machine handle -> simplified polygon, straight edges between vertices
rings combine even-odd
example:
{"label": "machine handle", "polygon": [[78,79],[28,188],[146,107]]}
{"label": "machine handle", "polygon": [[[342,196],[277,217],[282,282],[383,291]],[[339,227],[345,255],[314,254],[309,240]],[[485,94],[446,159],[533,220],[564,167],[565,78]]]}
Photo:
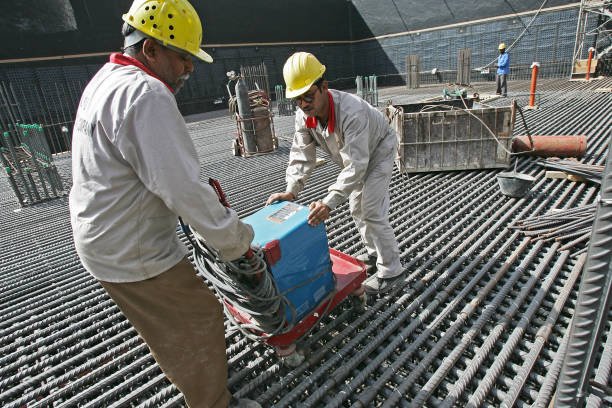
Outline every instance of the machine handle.
{"label": "machine handle", "polygon": [[215,191],[218,197],[221,204],[226,207],[229,208],[230,206],[218,180],[211,178],[209,178],[209,183]]}
{"label": "machine handle", "polygon": [[[228,202],[225,194],[222,189],[218,180],[209,177],[209,183],[216,193],[219,198],[220,203],[224,206],[228,208],[230,207],[229,202]],[[254,255],[253,249],[249,247],[248,251],[243,256],[247,259],[253,259]]]}

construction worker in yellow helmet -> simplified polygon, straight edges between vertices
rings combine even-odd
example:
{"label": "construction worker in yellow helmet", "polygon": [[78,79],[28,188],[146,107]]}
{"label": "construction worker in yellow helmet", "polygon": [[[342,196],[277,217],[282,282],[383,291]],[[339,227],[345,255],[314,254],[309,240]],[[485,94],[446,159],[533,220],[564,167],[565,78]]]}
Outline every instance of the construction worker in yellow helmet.
{"label": "construction worker in yellow helmet", "polygon": [[175,234],[178,215],[214,247],[222,260],[238,259],[250,249],[254,229],[240,221],[235,211],[222,207],[214,190],[199,181],[200,163],[184,120],[178,109],[175,95],[194,70],[193,57],[212,63],[212,58],[200,48],[202,29],[200,18],[187,0],[135,0],[127,13],[123,15],[123,53],[114,53],[85,88],[76,116],[72,144],[73,181],[69,202],[75,247],[83,266],[99,282],[146,343],[165,375],[177,386],[189,407],[261,407],[255,401],[233,399],[227,387],[228,368],[222,307],[215,296],[197,275],[187,256],[187,249]]}
{"label": "construction worker in yellow helmet", "polygon": [[499,54],[497,59],[496,84],[496,94],[505,97],[507,96],[507,77],[510,72],[510,60],[509,55],[506,51],[506,44],[501,42],[498,47]]}
{"label": "construction worker in yellow helmet", "polygon": [[364,283],[367,293],[385,293],[403,278],[403,271],[400,259],[398,244],[389,221],[389,189],[397,143],[395,134],[381,113],[364,100],[355,95],[329,88],[324,76],[326,68],[312,53],[298,52],[288,58],[283,69],[287,97],[292,98],[297,108],[295,118],[295,128],[286,175],[286,191],[272,194],[266,204],[284,200],[295,200],[303,189],[307,180],[316,166],[316,146],[327,152],[332,160],[340,166],[341,170],[336,180],[328,189],[328,193],[323,199],[311,202],[308,223],[315,225],[326,220],[337,206],[348,200],[350,210],[364,243],[366,253],[358,256],[373,274]]}

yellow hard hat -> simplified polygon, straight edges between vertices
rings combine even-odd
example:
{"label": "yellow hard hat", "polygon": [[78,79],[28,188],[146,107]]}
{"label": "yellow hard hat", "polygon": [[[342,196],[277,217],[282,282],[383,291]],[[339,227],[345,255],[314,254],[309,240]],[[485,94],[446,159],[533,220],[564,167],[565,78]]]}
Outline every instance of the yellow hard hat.
{"label": "yellow hard hat", "polygon": [[199,16],[191,4],[186,0],[134,0],[128,12],[122,16],[123,21],[148,36],[160,41],[163,45],[173,47],[185,51],[206,62],[213,62],[212,56],[200,49],[202,37],[202,26]]}
{"label": "yellow hard hat", "polygon": [[506,49],[506,44],[502,42],[502,43],[499,44],[498,48],[499,50]]}
{"label": "yellow hard hat", "polygon": [[322,76],[326,69],[313,54],[305,52],[296,52],[288,58],[283,67],[283,75],[286,86],[286,98],[294,98],[304,93]]}

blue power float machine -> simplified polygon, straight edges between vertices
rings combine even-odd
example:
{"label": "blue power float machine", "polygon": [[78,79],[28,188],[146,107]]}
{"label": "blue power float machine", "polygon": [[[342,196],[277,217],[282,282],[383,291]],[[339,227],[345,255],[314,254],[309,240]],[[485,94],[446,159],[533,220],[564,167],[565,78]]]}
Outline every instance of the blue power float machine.
{"label": "blue power float machine", "polygon": [[[194,247],[194,261],[198,269],[213,286],[223,302],[225,314],[235,327],[251,338],[265,342],[274,347],[278,355],[289,365],[298,365],[304,359],[296,351],[295,343],[307,334],[322,318],[347,297],[353,296],[354,305],[363,306],[365,299],[362,283],[366,277],[366,269],[363,263],[347,255],[328,247],[325,225],[310,226],[307,221],[309,208],[293,202],[280,202],[266,206],[242,220],[253,227],[255,234],[251,249],[240,259],[230,262],[223,262],[219,260],[214,249],[207,245],[205,239],[183,224],[183,229]],[[210,179],[210,183],[216,191],[222,204],[229,206],[217,180]]]}
{"label": "blue power float machine", "polygon": [[266,262],[280,293],[285,294],[290,306],[286,312],[286,320],[294,324],[303,318],[334,290],[335,286],[325,227],[322,223],[315,227],[308,225],[306,220],[309,211],[307,207],[291,202],[279,202],[265,207],[242,220],[252,226],[255,233],[253,244],[264,250]]}

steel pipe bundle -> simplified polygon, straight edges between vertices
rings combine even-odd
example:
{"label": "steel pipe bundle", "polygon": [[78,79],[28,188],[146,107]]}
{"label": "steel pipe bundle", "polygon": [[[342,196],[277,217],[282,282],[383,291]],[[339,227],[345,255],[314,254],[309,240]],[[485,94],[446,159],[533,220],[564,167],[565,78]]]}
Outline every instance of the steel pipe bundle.
{"label": "steel pipe bundle", "polygon": [[572,249],[578,245],[582,248],[577,250],[576,254],[585,252],[590,238],[594,219],[596,206],[593,204],[587,206],[554,211],[544,215],[519,220],[515,223],[514,228],[518,228],[524,235],[534,237],[535,240],[539,240],[565,242],[559,249],[560,251]]}
{"label": "steel pipe bundle", "polygon": [[601,185],[601,179],[604,166],[587,164],[582,163],[571,160],[548,159],[537,163],[546,168],[558,170],[565,172],[565,173],[581,177],[589,181],[589,182]]}

